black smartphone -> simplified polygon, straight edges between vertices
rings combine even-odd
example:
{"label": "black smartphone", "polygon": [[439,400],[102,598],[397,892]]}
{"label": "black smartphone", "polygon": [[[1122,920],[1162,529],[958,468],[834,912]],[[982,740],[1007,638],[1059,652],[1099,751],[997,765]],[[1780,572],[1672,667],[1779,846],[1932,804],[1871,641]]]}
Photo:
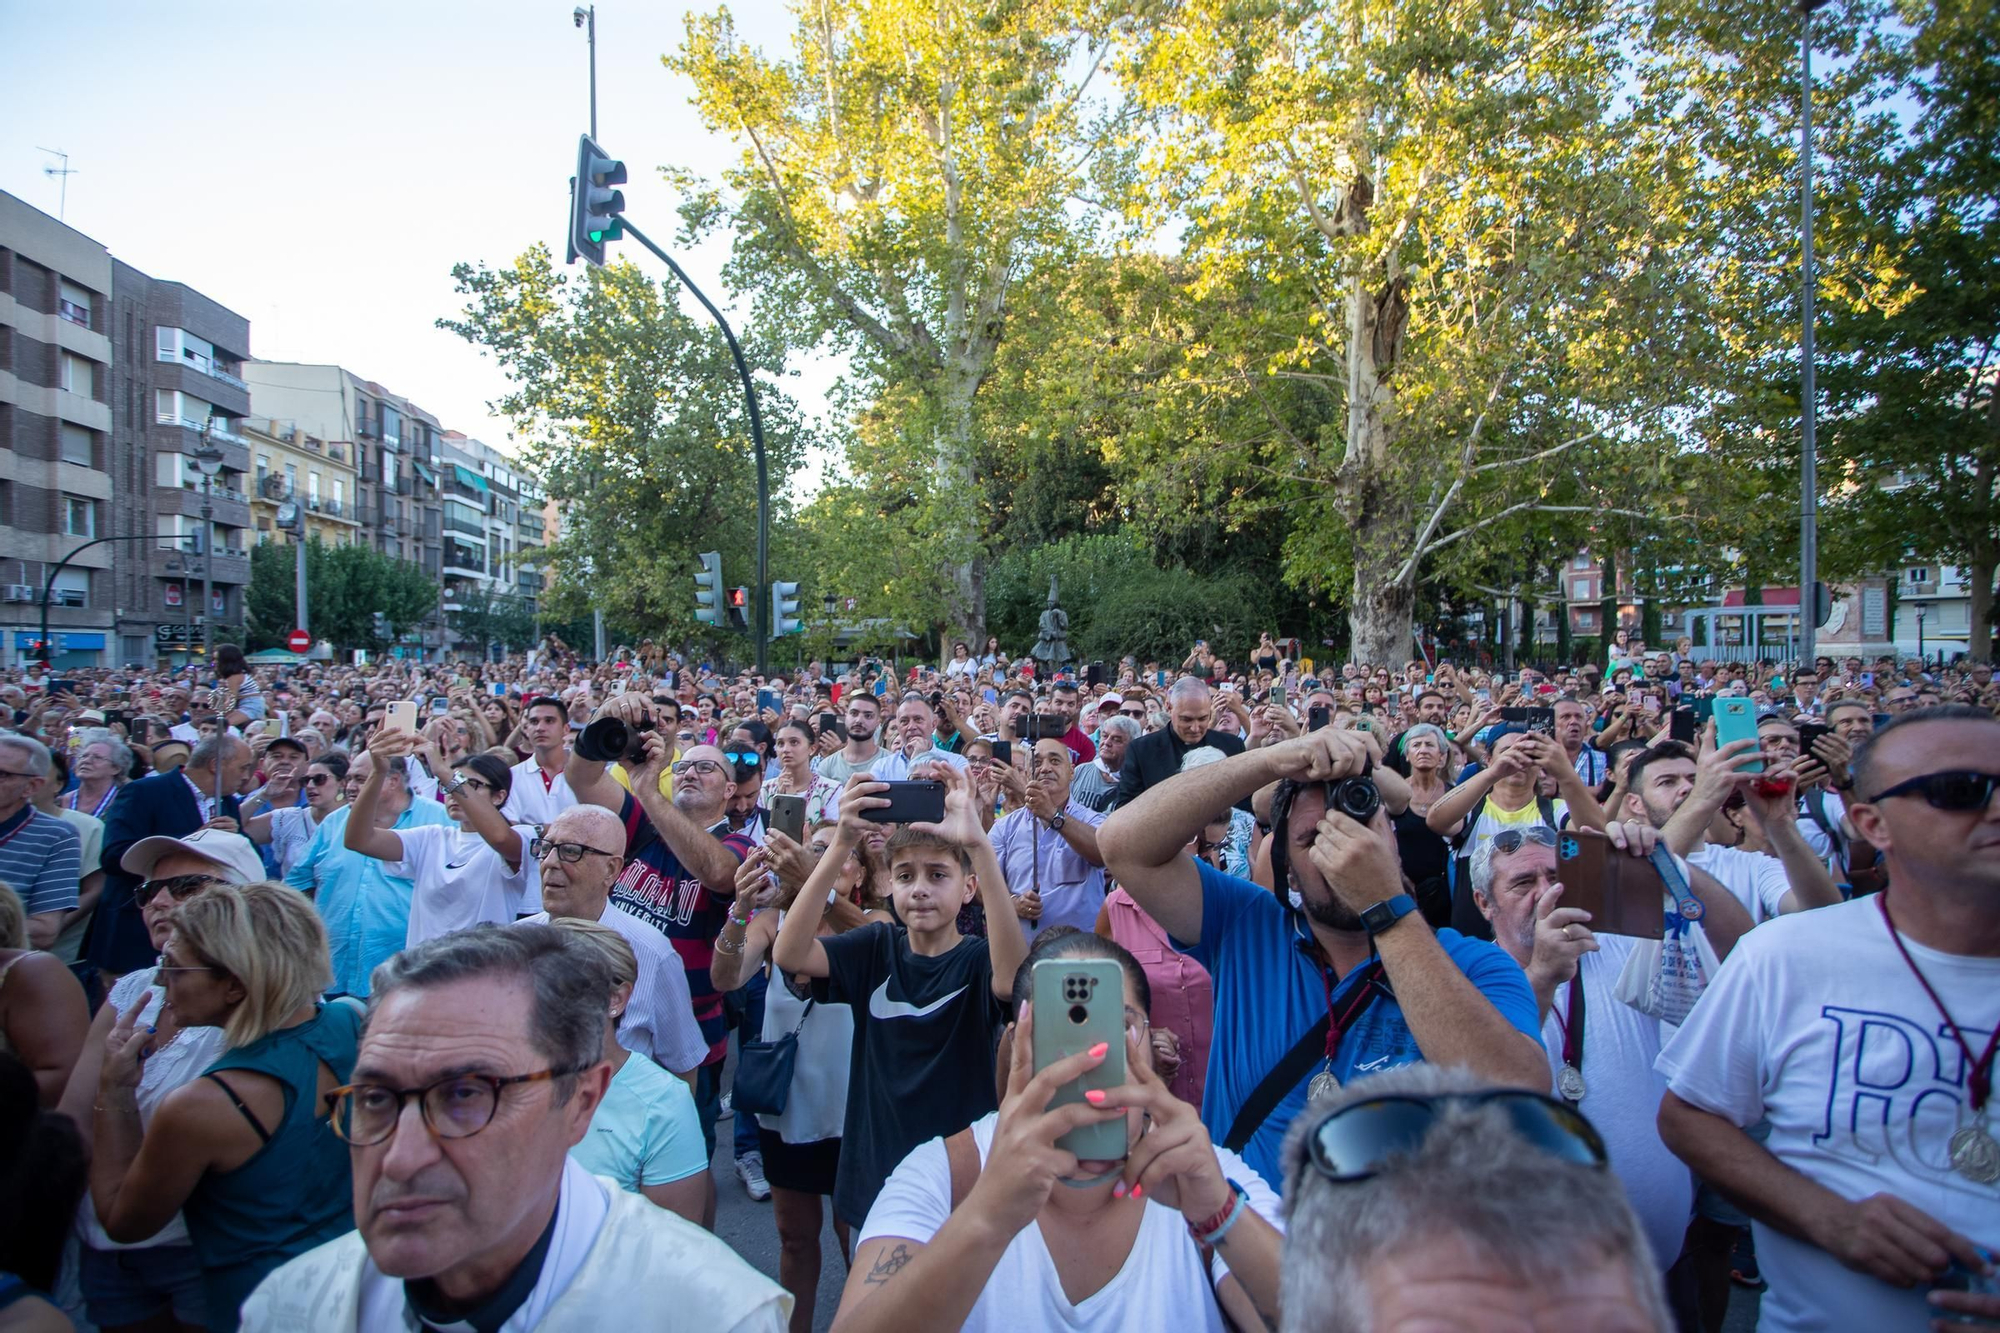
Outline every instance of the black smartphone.
{"label": "black smartphone", "polygon": [[1817,740],[1831,732],[1832,728],[1823,722],[1801,720],[1795,723],[1799,736],[1801,754],[1808,757],[1813,756],[1813,747]]}
{"label": "black smartphone", "polygon": [[885,807],[870,809],[861,816],[872,822],[892,823],[939,822],[945,817],[945,789],[943,782],[932,780],[888,781],[886,792],[874,794],[891,802]]}
{"label": "black smartphone", "polygon": [[1003,739],[990,741],[993,761],[1011,766],[1012,747],[1011,742]]}
{"label": "black smartphone", "polygon": [[1066,734],[1067,728],[1062,719],[1033,714],[1025,721],[1023,739],[1031,743],[1046,739],[1060,740]]}
{"label": "black smartphone", "polygon": [[1500,720],[1504,723],[1523,725],[1529,730],[1549,734],[1553,729],[1553,709],[1540,707],[1503,707],[1500,711]]}
{"label": "black smartphone", "polygon": [[1314,705],[1309,708],[1308,715],[1308,730],[1315,731],[1327,727],[1331,720],[1331,709],[1325,705]]}
{"label": "black smartphone", "polygon": [[1691,707],[1678,707],[1672,711],[1669,721],[1669,732],[1671,740],[1691,745],[1696,742],[1696,727],[1694,711]]}
{"label": "black smartphone", "polygon": [[771,831],[780,832],[795,842],[803,844],[805,839],[806,796],[774,794],[770,797],[769,808],[770,815],[769,826]]}
{"label": "black smartphone", "polygon": [[126,715],[124,709],[104,709],[106,727],[125,723]]}
{"label": "black smartphone", "polygon": [[1106,676],[1106,666],[1102,661],[1095,661],[1088,664],[1086,668],[1085,682],[1086,686],[1096,686],[1104,683]]}

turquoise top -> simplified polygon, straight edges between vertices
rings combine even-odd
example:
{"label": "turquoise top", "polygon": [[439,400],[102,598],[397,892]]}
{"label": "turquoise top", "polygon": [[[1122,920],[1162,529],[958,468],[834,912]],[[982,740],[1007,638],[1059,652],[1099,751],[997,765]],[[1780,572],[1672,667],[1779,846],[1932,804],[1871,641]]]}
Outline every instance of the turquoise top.
{"label": "turquoise top", "polygon": [[282,1263],[354,1228],[349,1149],[328,1124],[318,1093],[319,1065],[330,1067],[336,1084],[348,1083],[357,1055],[360,1011],[347,1003],[324,1005],[313,1019],[225,1053],[206,1072],[250,1071],[271,1077],[283,1084],[285,1111],[279,1123],[263,1125],[271,1136],[255,1154],[234,1171],[205,1173],[183,1206],[190,1237],[203,1271],[210,1330],[235,1333],[241,1306],[259,1282]]}
{"label": "turquoise top", "polygon": [[611,1081],[607,1094],[594,1113],[588,1134],[570,1150],[570,1155],[592,1173],[610,1177],[627,1191],[674,1182],[707,1171],[709,1163],[694,1097],[685,1082],[642,1056],[629,1056]]}
{"label": "turquoise top", "polygon": [[[373,967],[407,947],[413,880],[386,873],[388,863],[344,847],[344,833],[352,807],[346,805],[321,821],[304,854],[284,879],[289,886],[311,894],[328,933],[333,979],[329,993],[368,997]],[[399,831],[423,825],[452,823],[440,801],[414,796],[392,827]]]}

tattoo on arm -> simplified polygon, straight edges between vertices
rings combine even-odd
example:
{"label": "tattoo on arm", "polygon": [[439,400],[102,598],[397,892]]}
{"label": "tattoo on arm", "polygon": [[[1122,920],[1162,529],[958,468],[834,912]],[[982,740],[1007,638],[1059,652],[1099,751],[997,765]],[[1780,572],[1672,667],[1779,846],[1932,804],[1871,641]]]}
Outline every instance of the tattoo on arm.
{"label": "tattoo on arm", "polygon": [[915,1257],[906,1243],[898,1243],[889,1251],[880,1256],[864,1279],[865,1284],[883,1284],[900,1272]]}

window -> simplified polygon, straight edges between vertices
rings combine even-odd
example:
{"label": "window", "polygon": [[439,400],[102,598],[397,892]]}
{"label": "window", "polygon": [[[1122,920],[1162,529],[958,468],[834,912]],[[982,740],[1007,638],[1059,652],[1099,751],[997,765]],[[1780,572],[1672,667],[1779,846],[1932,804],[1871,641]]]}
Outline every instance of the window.
{"label": "window", "polygon": [[69,536],[92,538],[96,537],[94,519],[95,506],[93,501],[84,498],[64,496],[64,533]]}
{"label": "window", "polygon": [[61,388],[84,397],[94,397],[95,377],[95,363],[69,352],[63,352],[61,363]]}
{"label": "window", "polygon": [[93,432],[86,428],[63,422],[61,429],[61,456],[63,461],[86,467],[94,467],[95,445]]}
{"label": "window", "polygon": [[1931,578],[1931,570],[1927,567],[1912,567],[1906,571],[1907,581],[1912,584],[1920,584],[1929,582]]}
{"label": "window", "polygon": [[1571,597],[1576,600],[1588,600],[1590,596],[1591,582],[1586,579],[1574,579],[1572,583]]}
{"label": "window", "polygon": [[65,280],[60,283],[58,310],[59,317],[86,328],[90,328],[93,299],[90,292],[74,283]]}
{"label": "window", "polygon": [[157,422],[167,424],[179,424],[181,418],[178,392],[171,390],[155,389],[155,418]]}
{"label": "window", "polygon": [[311,503],[316,506],[320,500],[321,480],[321,474],[316,471],[311,471],[308,475],[308,497]]}
{"label": "window", "polygon": [[50,598],[52,605],[74,608],[85,608],[89,606],[90,570],[69,567],[56,575]]}
{"label": "window", "polygon": [[1572,568],[1580,571],[1590,568],[1590,558],[1588,553],[1576,555],[1572,563]]}
{"label": "window", "polygon": [[344,509],[345,503],[345,486],[343,478],[335,478],[332,483],[333,491],[333,500],[337,509]]}
{"label": "window", "polygon": [[380,410],[380,435],[386,447],[399,447],[401,442],[402,416],[397,410],[383,404]]}
{"label": "window", "polygon": [[289,462],[284,465],[285,479],[286,495],[295,495],[297,490],[297,470],[295,464]]}

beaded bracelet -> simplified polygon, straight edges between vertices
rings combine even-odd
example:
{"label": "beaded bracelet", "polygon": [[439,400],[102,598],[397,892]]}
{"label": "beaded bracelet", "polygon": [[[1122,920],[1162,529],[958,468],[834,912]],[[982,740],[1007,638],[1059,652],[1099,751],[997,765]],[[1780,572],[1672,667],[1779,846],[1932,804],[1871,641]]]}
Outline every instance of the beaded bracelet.
{"label": "beaded bracelet", "polygon": [[1247,1194],[1243,1187],[1230,1179],[1231,1200],[1222,1213],[1200,1225],[1189,1224],[1190,1232],[1197,1243],[1212,1248],[1220,1244],[1239,1219],[1247,1207]]}

